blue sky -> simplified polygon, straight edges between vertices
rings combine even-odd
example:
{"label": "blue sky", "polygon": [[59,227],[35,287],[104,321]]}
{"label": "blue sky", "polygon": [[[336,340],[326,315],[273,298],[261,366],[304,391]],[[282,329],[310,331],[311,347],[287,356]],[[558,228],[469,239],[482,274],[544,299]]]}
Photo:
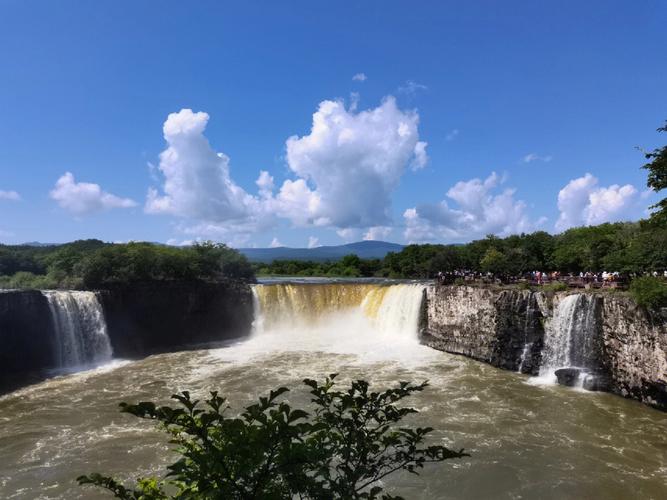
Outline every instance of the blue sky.
{"label": "blue sky", "polygon": [[640,218],[657,195],[646,191],[642,156],[634,147],[652,148],[665,142],[655,130],[667,117],[667,43],[664,37],[666,1],[433,1],[284,2],[62,1],[0,0],[0,242],[60,241],[94,237],[109,241],[143,240],[179,243],[205,238],[241,246],[337,244],[367,238],[395,241],[463,242],[491,233],[502,234],[540,229],[556,232],[571,226]]}

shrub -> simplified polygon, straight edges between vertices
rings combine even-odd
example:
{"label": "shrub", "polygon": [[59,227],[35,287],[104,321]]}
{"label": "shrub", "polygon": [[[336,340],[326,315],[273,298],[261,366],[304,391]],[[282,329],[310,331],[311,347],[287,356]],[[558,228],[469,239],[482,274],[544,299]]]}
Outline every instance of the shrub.
{"label": "shrub", "polygon": [[[135,405],[121,404],[122,411],[143,418],[157,420],[169,432],[181,458],[169,466],[168,478],[163,481],[153,478],[142,478],[132,490],[109,477],[95,474],[78,477],[79,484],[91,484],[110,490],[117,498],[128,499],[204,498],[246,499],[319,498],[379,498],[384,489],[378,481],[401,469],[416,474],[426,463],[467,456],[462,450],[456,451],[440,446],[421,446],[430,428],[412,428],[395,425],[406,416],[418,412],[414,409],[396,405],[403,399],[426,388],[427,382],[415,385],[406,382],[383,392],[370,392],[368,383],[361,380],[352,383],[348,391],[335,390],[335,375],[331,375],[323,384],[307,379],[303,381],[310,389],[314,411],[293,409],[284,401],[277,399],[289,389],[279,388],[247,408],[237,417],[227,417],[228,403],[214,391],[202,405],[187,392],[172,396],[181,404],[176,408],[146,402]],[[171,497],[164,489],[177,492]]]}
{"label": "shrub", "polygon": [[568,290],[568,285],[565,283],[556,281],[545,285],[543,286],[543,290],[549,292],[560,292]]}
{"label": "shrub", "polygon": [[667,307],[667,282],[661,278],[645,276],[633,280],[630,285],[630,293],[638,304],[649,309],[657,310],[662,307]]}

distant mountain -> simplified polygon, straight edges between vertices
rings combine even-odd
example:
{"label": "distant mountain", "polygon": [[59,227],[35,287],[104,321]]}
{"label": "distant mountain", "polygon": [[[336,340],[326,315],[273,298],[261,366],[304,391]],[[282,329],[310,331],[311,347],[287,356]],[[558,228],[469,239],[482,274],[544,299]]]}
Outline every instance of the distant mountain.
{"label": "distant mountain", "polygon": [[291,248],[287,247],[267,248],[243,248],[237,249],[243,254],[252,262],[270,262],[274,260],[298,260],[323,261],[333,261],[338,260],[346,255],[355,254],[361,258],[365,259],[376,258],[383,258],[388,252],[400,252],[405,246],[393,243],[378,241],[361,241],[359,242],[335,246],[323,246],[309,249],[307,248]]}
{"label": "distant mountain", "polygon": [[31,241],[33,242],[26,242],[19,245],[18,246],[42,247],[45,247],[54,246],[57,244],[49,243],[44,243],[36,241]]}

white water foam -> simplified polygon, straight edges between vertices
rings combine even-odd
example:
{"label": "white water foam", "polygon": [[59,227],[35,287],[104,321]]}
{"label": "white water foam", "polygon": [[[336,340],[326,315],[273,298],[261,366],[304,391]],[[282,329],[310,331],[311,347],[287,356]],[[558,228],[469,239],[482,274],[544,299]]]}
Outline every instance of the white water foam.
{"label": "white water foam", "polygon": [[[418,326],[424,286],[412,284],[364,286],[358,303],[343,307],[327,302],[329,297],[334,298],[347,293],[346,299],[351,300],[349,294],[359,294],[359,290],[349,289],[355,285],[328,284],[324,287],[348,287],[348,291],[313,288],[308,291],[312,296],[304,299],[302,285],[296,294],[285,285],[273,285],[255,285],[254,290],[256,307],[253,334],[251,338],[233,346],[211,351],[211,355],[226,362],[244,362],[282,352],[319,352],[352,356],[355,363],[368,364],[383,362],[394,362],[403,366],[418,366],[426,364],[439,357],[440,353],[419,343]],[[282,290],[267,290],[266,287],[287,287]],[[320,311],[312,310],[316,305]]]}
{"label": "white water foam", "polygon": [[581,388],[593,351],[593,338],[595,327],[595,302],[591,297],[585,294],[571,294],[561,300],[554,311],[553,318],[546,324],[545,331],[544,346],[542,352],[542,362],[540,368],[539,376],[529,379],[529,383],[536,385],[549,385],[557,383],[556,371],[563,368],[577,368],[583,371],[577,382],[577,387]]}
{"label": "white water foam", "polygon": [[49,303],[56,336],[54,340],[55,355],[57,366],[61,369],[69,370],[98,365],[109,362],[112,357],[112,347],[107,333],[107,329],[102,308],[95,293],[87,291],[43,291]]}

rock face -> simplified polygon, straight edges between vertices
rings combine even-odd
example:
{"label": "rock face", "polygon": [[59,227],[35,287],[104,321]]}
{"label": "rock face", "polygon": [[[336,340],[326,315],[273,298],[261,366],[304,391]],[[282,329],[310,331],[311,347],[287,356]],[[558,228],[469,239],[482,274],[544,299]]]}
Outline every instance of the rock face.
{"label": "rock face", "polygon": [[[97,299],[101,302],[104,317],[100,318],[115,358],[137,358],[152,354],[224,342],[250,333],[253,319],[253,298],[251,288],[245,283],[224,282],[220,283],[142,283],[97,292]],[[58,329],[45,291],[0,291],[0,394],[43,378],[61,365],[63,345],[58,345]]]}
{"label": "rock face", "polygon": [[248,335],[253,321],[253,299],[251,290],[247,284],[231,282],[225,283],[141,283],[107,290],[99,293],[115,358],[133,358],[164,352],[216,343]]}
{"label": "rock face", "polygon": [[[470,357],[503,368],[533,375],[544,374],[544,364],[553,359],[567,359],[568,363],[552,372],[563,385],[579,385],[589,390],[605,390],[636,399],[667,411],[667,324],[663,316],[651,313],[637,306],[630,297],[597,292],[573,298],[567,291],[550,296],[540,292],[460,286],[432,286],[427,289],[421,327],[422,342],[437,349]],[[564,356],[554,356],[553,348],[560,345],[570,350]]]}
{"label": "rock face", "polygon": [[605,297],[602,308],[602,321],[601,330],[603,349],[602,364],[610,376],[610,382],[613,391],[627,397],[631,397],[660,408],[667,409],[667,324],[662,316],[650,313],[635,304],[629,297]]}
{"label": "rock face", "polygon": [[53,345],[53,325],[47,299],[40,291],[0,291],[0,393],[10,390],[28,381],[40,379],[39,372],[56,366]]}
{"label": "rock face", "polygon": [[583,375],[582,370],[575,368],[563,368],[555,371],[558,383],[562,385],[570,387],[574,387],[578,384],[579,380]]}
{"label": "rock face", "polygon": [[422,324],[421,333],[423,342],[430,346],[447,352],[464,355],[505,369],[534,374],[538,374],[544,332],[542,315],[536,295],[528,291],[516,290],[506,290],[498,291],[486,288],[462,286],[428,287],[426,293],[425,320]]}

